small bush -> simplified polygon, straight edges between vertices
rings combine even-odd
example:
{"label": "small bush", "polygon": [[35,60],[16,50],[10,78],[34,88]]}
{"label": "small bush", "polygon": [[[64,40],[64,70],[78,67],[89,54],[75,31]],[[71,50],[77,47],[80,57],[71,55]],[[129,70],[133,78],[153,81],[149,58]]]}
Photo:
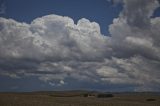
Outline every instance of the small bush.
{"label": "small bush", "polygon": [[114,97],[113,94],[98,94],[97,97],[100,98],[107,98]]}
{"label": "small bush", "polygon": [[156,101],[156,99],[146,99],[146,101]]}
{"label": "small bush", "polygon": [[85,94],[82,96],[87,97],[88,97],[88,94]]}

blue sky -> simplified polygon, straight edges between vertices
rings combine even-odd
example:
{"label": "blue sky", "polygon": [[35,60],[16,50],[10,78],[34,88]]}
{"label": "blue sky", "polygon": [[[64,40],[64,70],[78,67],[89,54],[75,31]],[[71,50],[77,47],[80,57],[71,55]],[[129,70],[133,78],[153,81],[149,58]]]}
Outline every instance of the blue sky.
{"label": "blue sky", "polygon": [[107,2],[107,0],[82,0],[78,1],[72,0],[13,0],[0,0],[5,2],[7,9],[6,7],[6,12],[4,15],[4,17],[11,18],[21,22],[25,22],[29,23],[34,19],[45,15],[54,14],[71,17],[75,22],[76,23],[79,19],[84,18],[86,18],[90,20],[90,21],[94,21],[100,24],[101,28],[101,32],[104,34],[108,34],[108,24],[109,26],[112,22],[113,18],[118,17],[119,13],[122,9],[122,6],[120,5],[112,6],[114,5],[110,2]]}
{"label": "blue sky", "polygon": [[[16,20],[21,22],[25,22],[29,23],[34,19],[38,17],[39,17],[51,14],[56,14],[58,15],[71,17],[75,22],[76,23],[79,19],[84,18],[86,18],[90,20],[90,21],[94,21],[100,24],[102,34],[107,35],[109,34],[108,30],[108,26],[113,23],[112,22],[114,18],[118,17],[119,13],[122,9],[122,5],[120,4],[113,4],[113,2],[110,2],[106,0],[83,0],[79,1],[71,0],[39,0],[14,0],[15,1],[8,0],[1,0],[1,4],[3,4],[4,3],[6,7],[6,13],[4,14],[0,14],[1,15],[4,17],[8,18],[12,18]],[[160,9],[158,8],[154,13],[153,17],[155,17],[160,16]]]}
{"label": "blue sky", "polygon": [[159,29],[160,25],[160,13],[159,2],[156,0],[150,1],[146,0],[138,1],[140,0],[128,1],[122,0],[121,2],[115,3],[111,0],[34,0],[0,0],[0,78],[0,91],[21,91],[54,90],[69,90],[73,89],[84,90],[118,91],[159,91],[160,87],[160,83],[159,79],[160,73],[159,71],[160,67]]}

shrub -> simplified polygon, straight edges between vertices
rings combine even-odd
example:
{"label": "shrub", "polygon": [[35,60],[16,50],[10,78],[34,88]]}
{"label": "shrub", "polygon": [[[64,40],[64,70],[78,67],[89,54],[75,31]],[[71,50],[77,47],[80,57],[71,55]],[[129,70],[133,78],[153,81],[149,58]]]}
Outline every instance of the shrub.
{"label": "shrub", "polygon": [[113,94],[98,94],[97,97],[100,98],[107,98],[114,97]]}
{"label": "shrub", "polygon": [[156,99],[146,99],[146,101],[156,101]]}
{"label": "shrub", "polygon": [[88,94],[85,94],[82,96],[87,97],[88,97]]}

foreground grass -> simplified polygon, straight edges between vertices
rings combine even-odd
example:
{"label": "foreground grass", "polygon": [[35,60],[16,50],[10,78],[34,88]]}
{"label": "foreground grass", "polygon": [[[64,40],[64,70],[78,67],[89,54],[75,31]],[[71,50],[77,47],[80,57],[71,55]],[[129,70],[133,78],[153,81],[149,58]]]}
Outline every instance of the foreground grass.
{"label": "foreground grass", "polygon": [[[71,93],[44,93],[46,92],[40,93],[41,92],[37,93],[0,93],[0,106],[160,106],[160,95],[153,94],[149,93],[146,94],[142,93],[133,93],[129,94],[125,93],[118,94],[114,94],[114,97],[108,98],[87,97],[83,97],[79,92],[78,95],[77,95],[73,93],[71,95],[73,96],[66,96],[70,94]],[[151,102],[150,100],[151,98]],[[58,95],[59,94],[61,95]],[[63,95],[64,94],[66,95]]]}

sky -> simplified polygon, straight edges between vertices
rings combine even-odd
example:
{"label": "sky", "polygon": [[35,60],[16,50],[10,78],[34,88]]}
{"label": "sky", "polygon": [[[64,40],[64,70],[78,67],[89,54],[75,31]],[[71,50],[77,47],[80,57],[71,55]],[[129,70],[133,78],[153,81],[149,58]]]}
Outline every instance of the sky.
{"label": "sky", "polygon": [[93,90],[118,92],[131,91],[135,92],[138,91],[160,91],[160,38],[159,34],[160,20],[160,5],[158,0],[0,0],[0,92],[13,91],[17,92],[30,91],[70,90]]}
{"label": "sky", "polygon": [[71,17],[74,21],[76,23],[79,19],[84,18],[86,18],[90,20],[91,21],[95,21],[101,25],[102,26],[101,31],[103,34],[107,34],[108,32],[108,25],[112,23],[113,18],[118,17],[119,12],[122,8],[122,6],[118,5],[116,7],[112,5],[112,2],[108,2],[105,0],[99,0],[101,1],[95,0],[52,0],[9,0],[1,0],[2,4],[1,2],[2,5],[5,4],[6,10],[6,14],[3,14],[4,17],[8,18],[12,18],[17,21],[21,22],[25,22],[29,23],[34,19],[38,17],[40,17],[51,14],[55,14],[58,15]]}

